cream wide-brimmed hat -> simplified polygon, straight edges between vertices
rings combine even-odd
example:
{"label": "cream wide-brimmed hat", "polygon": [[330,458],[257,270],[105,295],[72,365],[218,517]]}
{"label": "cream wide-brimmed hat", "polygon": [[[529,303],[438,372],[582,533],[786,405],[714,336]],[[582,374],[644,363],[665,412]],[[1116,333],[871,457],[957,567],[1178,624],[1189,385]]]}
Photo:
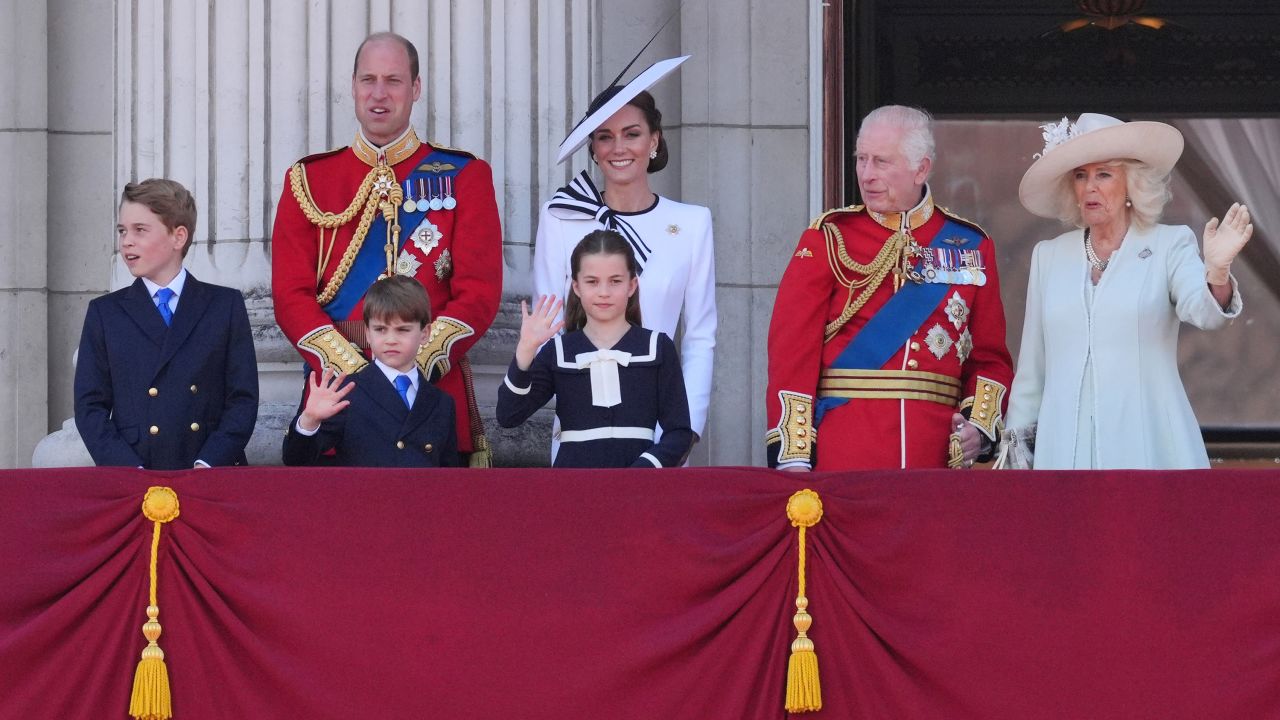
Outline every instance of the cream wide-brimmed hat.
{"label": "cream wide-brimmed hat", "polygon": [[1093,113],[1083,113],[1074,124],[1064,117],[1060,122],[1042,125],[1045,147],[1023,176],[1019,188],[1019,198],[1024,207],[1035,215],[1057,219],[1060,200],[1061,178],[1070,171],[1085,164],[1130,159],[1145,163],[1163,175],[1171,172],[1184,147],[1183,136],[1177,129],[1165,123],[1149,121],[1124,122],[1114,117]]}
{"label": "cream wide-brimmed hat", "polygon": [[599,107],[588,113],[570,133],[561,144],[558,150],[556,163],[560,164],[586,143],[592,133],[639,94],[648,89],[672,72],[692,56],[686,55],[656,62],[629,82]]}

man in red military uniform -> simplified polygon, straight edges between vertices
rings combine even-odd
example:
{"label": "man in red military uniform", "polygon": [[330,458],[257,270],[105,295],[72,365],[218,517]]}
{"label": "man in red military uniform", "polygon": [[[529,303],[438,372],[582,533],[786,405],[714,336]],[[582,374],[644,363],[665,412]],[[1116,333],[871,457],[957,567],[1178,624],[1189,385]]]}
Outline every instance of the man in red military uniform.
{"label": "man in red military uniform", "polygon": [[485,333],[497,313],[502,285],[501,232],[490,167],[464,151],[420,142],[410,124],[411,107],[421,93],[417,51],[408,40],[391,32],[368,36],[357,51],[351,87],[360,128],[352,146],[302,159],[288,171],[273,230],[273,296],[277,323],[314,370],[333,367],[348,373],[358,372],[370,363],[363,354],[362,298],[379,276],[394,274],[414,276],[428,291],[434,318],[428,340],[417,356],[422,372],[455,400],[460,452],[471,453],[471,465],[487,465],[488,449],[476,409],[465,352]]}
{"label": "man in red military uniform", "polygon": [[768,336],[767,451],[769,466],[788,470],[878,468],[966,467],[991,453],[998,444],[1012,371],[992,241],[977,226],[935,205],[926,183],[934,154],[930,117],[918,109],[886,105],[865,119],[857,139],[856,172],[865,204],[826,212],[803,234],[780,283]]}

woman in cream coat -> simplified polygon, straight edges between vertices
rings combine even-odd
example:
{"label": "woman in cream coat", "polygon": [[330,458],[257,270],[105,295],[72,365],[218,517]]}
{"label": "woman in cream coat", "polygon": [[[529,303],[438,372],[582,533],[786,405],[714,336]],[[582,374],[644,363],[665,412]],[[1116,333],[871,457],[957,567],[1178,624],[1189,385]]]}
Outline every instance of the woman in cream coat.
{"label": "woman in cream coat", "polygon": [[1066,121],[1045,126],[1045,149],[1024,176],[1018,193],[1024,206],[1036,215],[1061,219],[1079,228],[1038,244],[1033,252],[1021,349],[1009,404],[1007,438],[1012,467],[1069,469],[1112,468],[1163,469],[1209,467],[1207,453],[1177,368],[1177,338],[1182,321],[1206,329],[1219,328],[1240,313],[1243,303],[1228,267],[1253,232],[1247,208],[1234,204],[1220,225],[1216,217],[1205,226],[1203,262],[1191,228],[1156,224],[1169,196],[1169,176],[1184,144],[1180,133],[1166,123],[1124,122],[1107,116],[1085,113],[1074,125]]}
{"label": "woman in cream coat", "polygon": [[629,241],[641,267],[639,294],[642,326],[676,338],[677,325],[683,323],[679,352],[689,404],[690,423],[696,439],[701,437],[708,414],[717,323],[712,222],[710,211],[705,207],[678,202],[652,192],[648,176],[666,167],[668,152],[661,125],[662,116],[647,88],[680,65],[686,57],[658,62],[625,86],[611,86],[592,101],[587,116],[561,146],[561,161],[585,143],[604,181],[602,193],[584,170],[543,206],[539,217],[533,265],[535,295],[567,296],[571,280],[570,255],[577,243],[590,232],[603,228],[617,231]]}

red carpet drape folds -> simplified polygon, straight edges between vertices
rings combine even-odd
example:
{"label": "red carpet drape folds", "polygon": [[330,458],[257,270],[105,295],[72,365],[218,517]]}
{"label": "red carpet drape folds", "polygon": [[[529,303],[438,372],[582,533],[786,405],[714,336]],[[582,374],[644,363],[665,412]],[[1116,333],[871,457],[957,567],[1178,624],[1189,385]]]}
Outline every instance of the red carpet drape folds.
{"label": "red carpet drape folds", "polygon": [[800,718],[1280,718],[1280,473],[1257,471],[1083,473],[879,472],[798,476],[747,467],[649,471],[458,470],[415,471],[248,468],[177,473],[87,469],[0,472],[0,718],[125,718],[143,637],[152,524],[139,511],[149,486],[171,486],[181,500],[181,516],[164,526],[159,553],[159,603],[175,720],[238,718],[782,718],[797,588],[797,533],[785,514],[790,494],[807,486],[821,495],[823,519],[807,533],[807,593],[821,675],[823,709]]}

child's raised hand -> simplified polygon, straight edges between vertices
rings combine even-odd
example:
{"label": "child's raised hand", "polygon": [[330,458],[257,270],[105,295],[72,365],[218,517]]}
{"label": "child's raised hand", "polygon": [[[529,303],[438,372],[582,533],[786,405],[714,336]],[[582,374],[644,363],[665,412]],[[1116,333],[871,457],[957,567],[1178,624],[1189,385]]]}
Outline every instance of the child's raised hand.
{"label": "child's raised hand", "polygon": [[531,312],[526,301],[521,300],[521,310],[522,320],[520,336],[516,351],[517,366],[522,370],[527,370],[541,345],[554,336],[564,327],[564,320],[555,320],[563,307],[563,301],[557,299],[555,295],[541,296]]}
{"label": "child's raised hand", "polygon": [[318,429],[322,421],[332,417],[347,407],[350,402],[344,398],[355,388],[353,383],[342,384],[347,375],[342,372],[336,372],[331,368],[326,368],[321,378],[313,370],[309,377],[309,391],[305,405],[299,419],[300,427],[310,432]]}

